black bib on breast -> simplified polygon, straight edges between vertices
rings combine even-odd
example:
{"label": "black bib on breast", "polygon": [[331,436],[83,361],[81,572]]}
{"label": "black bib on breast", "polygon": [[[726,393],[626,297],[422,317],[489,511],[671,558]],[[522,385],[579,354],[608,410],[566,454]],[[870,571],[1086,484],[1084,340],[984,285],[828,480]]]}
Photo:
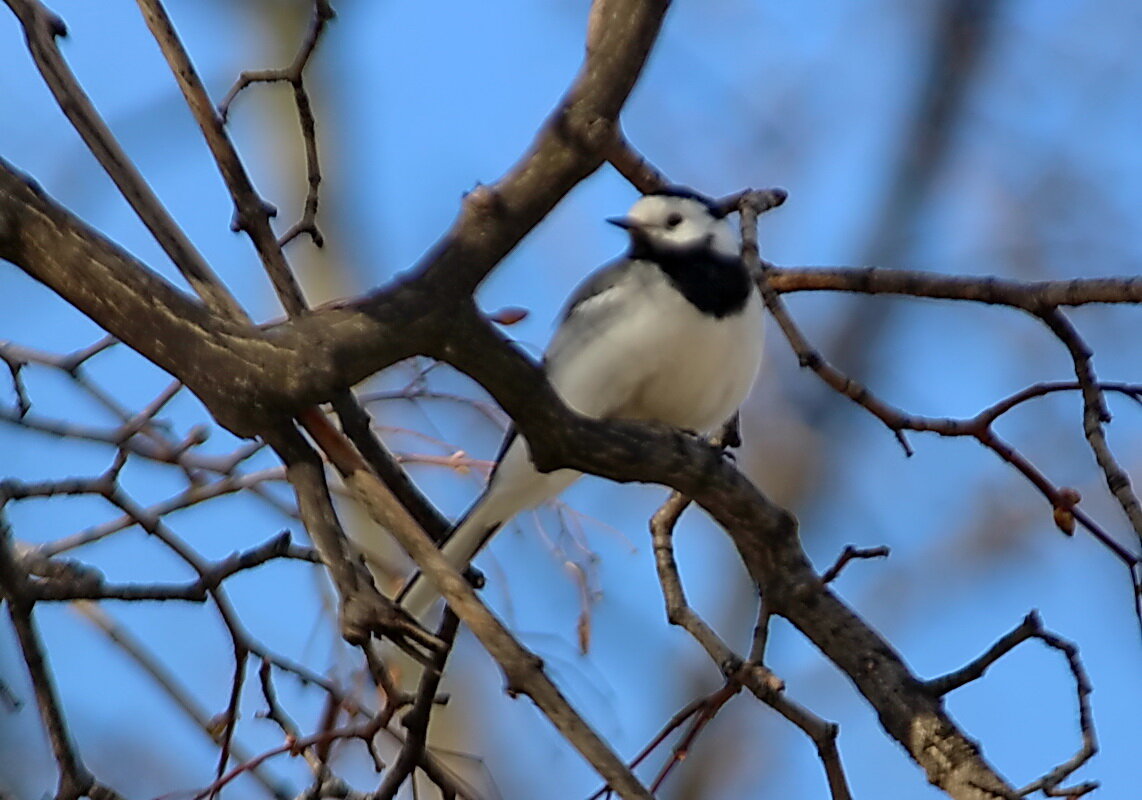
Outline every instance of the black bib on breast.
{"label": "black bib on breast", "polygon": [[748,272],[740,258],[723,256],[704,248],[692,251],[676,252],[663,252],[650,247],[644,242],[640,242],[631,249],[630,258],[649,261],[657,265],[684,297],[702,313],[718,318],[741,312],[745,307],[752,287]]}

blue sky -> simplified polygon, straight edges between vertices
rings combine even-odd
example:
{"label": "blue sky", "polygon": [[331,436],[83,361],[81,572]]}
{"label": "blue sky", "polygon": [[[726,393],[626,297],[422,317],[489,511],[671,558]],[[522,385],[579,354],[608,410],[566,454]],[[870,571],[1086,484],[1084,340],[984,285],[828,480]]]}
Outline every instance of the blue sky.
{"label": "blue sky", "polygon": [[[765,491],[797,510],[808,552],[823,568],[847,544],[892,546],[889,561],[852,564],[836,587],[926,678],[958,667],[1038,607],[1048,628],[1078,643],[1095,686],[1094,709],[1102,751],[1079,777],[1103,781],[1105,798],[1129,797],[1136,782],[1139,638],[1123,570],[1086,536],[1060,537],[1042,500],[1011,470],[973,442],[916,436],[911,460],[876,422],[802,373],[772,327],[766,369],[745,413],[747,445],[740,462]],[[661,40],[623,118],[630,140],[674,179],[715,195],[750,186],[783,185],[791,200],[762,221],[763,254],[783,265],[862,265],[910,125],[937,3],[739,2],[674,3]],[[520,154],[579,66],[586,7],[583,2],[454,4],[430,13],[420,4],[344,2],[312,68],[326,178],[321,220],[330,246],[319,256],[304,242],[290,249],[315,303],[377,286],[411,265],[449,225],[465,190],[496,179]],[[1142,187],[1139,157],[1142,9],[1128,0],[1083,4],[1044,1],[1002,3],[949,142],[888,266],[1030,279],[1136,273],[1141,247],[1136,218]],[[595,726],[625,755],[634,755],[676,709],[720,680],[694,644],[664,622],[644,524],[664,492],[587,479],[563,498],[583,516],[584,551],[544,511],[503,533],[481,565],[495,580],[488,594]],[[279,315],[247,241],[229,231],[230,201],[133,5],[60,2],[53,6],[71,28],[63,51],[107,120],[185,229],[259,320]],[[886,399],[918,414],[968,415],[1029,383],[1070,376],[1066,354],[1035,321],[1002,310],[880,299],[881,331],[863,351],[867,381]],[[142,798],[205,783],[215,756],[208,742],[100,635],[65,607],[38,612],[79,743],[93,769]],[[75,212],[168,277],[173,272],[65,122],[35,74],[11,14],[0,15],[0,93],[12,111],[0,119],[0,153]],[[453,664],[449,746],[487,758],[467,768],[507,797],[587,797],[595,787],[589,771],[526,702],[504,699],[496,668],[465,638]],[[1013,783],[1025,783],[1072,754],[1078,743],[1073,692],[1061,657],[1030,643],[949,700],[949,709]],[[622,250],[621,234],[602,222],[631,204],[636,193],[606,168],[577,188],[480,289],[485,307],[526,306],[532,314],[509,332],[535,353],[543,347],[563,297],[590,270]],[[741,696],[711,725],[663,795],[677,798],[714,770],[711,797],[826,796],[812,746],[762,706]],[[786,625],[775,627],[769,658],[794,698],[841,725],[841,751],[857,796],[937,798],[844,678]],[[311,570],[282,565],[236,580],[231,592],[249,627],[281,650],[344,676],[351,654],[332,637]],[[170,8],[212,94],[220,98],[238,71],[287,61],[293,47],[253,4],[199,3]],[[1079,487],[1089,510],[1124,543],[1131,539],[1082,439],[1077,397],[1040,399],[998,426],[1058,483]],[[208,609],[162,605],[107,608],[160,653],[213,713],[224,708],[230,668],[225,637]],[[283,230],[297,215],[302,191],[297,132],[280,91],[256,89],[234,105],[232,130],[261,192],[280,207]],[[692,600],[738,648],[746,649],[753,610],[748,587],[725,537],[693,510],[679,531],[679,556]],[[402,453],[494,455],[498,434],[477,412],[447,403],[387,403],[373,409]],[[56,352],[78,349],[100,336],[95,327],[12,268],[0,268],[0,338]],[[173,529],[213,558],[296,526],[250,497],[232,497],[170,517]],[[111,463],[108,448],[57,441],[0,426],[0,472],[31,479],[94,473]],[[1088,308],[1074,313],[1105,380],[1142,381],[1134,349],[1142,324],[1137,309]],[[0,718],[0,778],[33,797],[51,786],[50,764],[32,707]],[[136,529],[79,552],[117,580],[182,579],[186,571]],[[113,516],[101,503],[83,499],[19,504],[9,514],[17,538],[45,542]],[[166,385],[167,376],[116,349],[92,361],[90,372],[124,403],[138,409]],[[852,308],[842,297],[790,297],[790,309],[827,356],[845,357],[853,343],[839,333]],[[106,425],[113,422],[56,374],[28,370],[36,412]],[[478,479],[416,464],[412,471],[446,513],[460,514],[478,488]],[[1111,445],[1137,476],[1142,411],[1112,399]],[[566,564],[587,568],[597,591],[591,653],[578,655],[574,634],[580,596]],[[183,487],[177,472],[130,464],[124,485],[141,502],[156,502]],[[252,683],[240,736],[255,752],[280,743],[273,726],[253,718],[260,701]],[[9,630],[2,628],[0,676],[30,701]],[[165,415],[179,433],[207,421],[198,403],[181,395]],[[319,713],[319,697],[283,682],[283,695],[303,720]],[[151,752],[154,773],[140,776],[116,752]],[[479,395],[469,381],[439,370],[434,387]],[[204,450],[227,453],[238,443],[216,430]],[[376,384],[399,388],[412,373],[400,367]],[[364,759],[352,750],[347,772],[367,781]],[[302,780],[301,765],[274,761],[277,774]]]}

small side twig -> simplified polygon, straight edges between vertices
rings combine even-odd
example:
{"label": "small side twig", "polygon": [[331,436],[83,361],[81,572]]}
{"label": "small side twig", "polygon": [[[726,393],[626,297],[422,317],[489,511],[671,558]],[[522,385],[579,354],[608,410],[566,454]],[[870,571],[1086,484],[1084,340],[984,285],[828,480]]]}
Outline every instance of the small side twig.
{"label": "small side twig", "polygon": [[164,601],[175,600],[202,602],[208,598],[208,592],[236,573],[252,569],[277,559],[289,559],[321,563],[314,549],[293,544],[287,531],[256,547],[204,566],[199,578],[189,584],[107,584],[99,571],[85,564],[44,557],[38,549],[30,549],[18,557],[20,565],[29,576],[37,576],[29,584],[29,592],[36,601],[72,601],[83,600]]}
{"label": "small side twig", "polygon": [[22,575],[14,557],[10,531],[0,509],[0,596],[7,608],[32,686],[38,710],[49,740],[58,771],[58,786],[56,797],[62,800],[75,800],[87,796],[121,800],[118,794],[98,783],[83,762],[69,730],[43,643],[36,625],[33,613],[34,601],[28,595],[26,578]]}
{"label": "small side twig", "polygon": [[829,583],[836,579],[847,564],[854,559],[864,559],[883,558],[890,555],[890,548],[886,546],[881,546],[870,548],[857,548],[851,545],[847,545],[833,565],[821,575],[822,583]]}
{"label": "small side twig", "polygon": [[14,392],[16,399],[15,417],[19,420],[23,419],[31,409],[32,405],[22,378],[21,371],[26,362],[9,357],[0,349],[0,359],[4,360],[10,372]]}
{"label": "small side twig", "polygon": [[670,181],[646,159],[630,144],[622,130],[620,125],[615,123],[613,137],[605,152],[606,157],[613,167],[637,189],[645,195],[670,186]]}
{"label": "small side twig", "polygon": [[[223,715],[224,724],[220,738],[220,750],[216,778],[221,778],[231,757],[231,747],[239,716],[239,708],[250,652],[239,640],[234,642],[234,658],[235,662],[231,684],[231,692],[227,708]],[[216,795],[212,794],[211,799]]]}
{"label": "small side twig", "polygon": [[[1087,514],[1076,507],[1073,492],[1057,487],[1019,451],[995,434],[991,426],[997,417],[1041,391],[1031,387],[984,410],[970,420],[931,419],[910,415],[878,398],[865,387],[837,370],[814,349],[787,311],[773,278],[791,276],[761,259],[758,253],[755,196],[748,192],[742,196],[740,208],[743,259],[755,276],[768,310],[774,316],[802,367],[811,369],[829,386],[868,411],[894,434],[907,456],[914,454],[905,431],[929,431],[945,436],[971,436],[1019,472],[1048,500],[1057,520],[1078,522],[1128,568],[1131,582],[1133,606],[1142,625],[1142,559],[1121,545]],[[846,289],[869,291],[869,286],[879,281],[878,289],[888,293],[916,293],[929,283],[930,296],[975,300],[1013,305],[1059,326],[1059,312],[1053,306],[1075,300],[1076,282],[1030,286],[991,281],[970,284],[959,277],[953,281],[913,274],[883,277],[877,270],[829,270],[830,279],[840,277]],[[1073,349],[1079,388],[1092,397],[1085,403],[1084,428],[1101,427],[1091,415],[1101,416],[1102,403],[1092,374],[1082,356],[1085,346],[1064,331],[1060,337]],[[1117,490],[1129,517],[1137,502],[1127,482],[1111,477],[1121,472],[1111,458],[1109,471],[1104,470],[1112,491]],[[1117,384],[1129,397],[1139,396],[1126,384]],[[790,281],[782,291],[803,288]],[[1098,292],[1103,286],[1082,287]],[[1138,281],[1130,281],[1129,286],[1142,286]]]}
{"label": "small side twig", "polygon": [[276,213],[275,209],[258,194],[184,46],[161,0],[136,0],[144,19],[167,61],[186,102],[196,120],[233,199],[236,210],[232,229],[244,231],[249,235],[282,306],[291,317],[302,313],[307,307],[301,288],[286,259],[269,221]]}
{"label": "small side twig", "polygon": [[[211,741],[217,744],[219,740],[219,731],[210,714],[193,696],[188,688],[141,642],[124,627],[109,616],[97,604],[81,601],[71,607],[101,631],[133,662],[157,684],[165,693],[194,723]],[[275,800],[288,800],[293,794],[285,787],[280,785],[263,770],[254,768],[250,773]],[[234,760],[240,763],[250,760],[251,754],[234,741],[231,745],[231,754]]]}
{"label": "small side twig", "polygon": [[695,740],[728,701],[741,691],[742,685],[736,681],[730,680],[721,688],[704,699],[693,715],[689,727],[672,750],[669,758],[656,776],[651,785],[651,792],[658,792],[671,771],[686,758]]}
{"label": "small side twig", "polygon": [[1068,318],[1056,307],[1040,313],[1040,318],[1070,352],[1083,400],[1083,431],[1104,477],[1108,489],[1120,504],[1138,539],[1142,543],[1142,507],[1128,475],[1111,452],[1103,426],[1111,420],[1104,393],[1097,380],[1092,365],[1093,353]]}
{"label": "small side twig", "polygon": [[281,69],[250,70],[242,72],[218,107],[218,112],[223,123],[227,122],[231,104],[243,90],[255,83],[288,82],[292,88],[304,144],[308,187],[301,219],[279,238],[278,245],[283,247],[301,234],[307,234],[316,247],[323,247],[324,239],[316,223],[319,199],[319,189],[322,178],[316,136],[316,125],[309,96],[304,84],[304,72],[328,23],[334,18],[335,14],[328,0],[315,0],[313,14],[310,25],[300,47],[291,64]]}

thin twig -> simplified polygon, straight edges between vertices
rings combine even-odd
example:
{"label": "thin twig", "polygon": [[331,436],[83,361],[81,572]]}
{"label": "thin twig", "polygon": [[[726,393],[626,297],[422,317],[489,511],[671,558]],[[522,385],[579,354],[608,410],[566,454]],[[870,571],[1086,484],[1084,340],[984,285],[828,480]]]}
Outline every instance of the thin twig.
{"label": "thin twig", "polygon": [[616,123],[613,138],[606,151],[606,157],[613,167],[637,189],[645,195],[664,189],[670,185],[669,180],[635,149],[630,144],[620,126]]}
{"label": "thin twig", "polygon": [[[98,628],[130,659],[152,679],[164,692],[195,724],[213,743],[218,744],[218,731],[215,722],[207,711],[193,696],[188,688],[140,641],[125,628],[114,620],[96,604],[82,601],[74,604],[73,609]],[[275,800],[287,800],[293,795],[286,787],[279,784],[262,769],[252,769],[251,774]],[[235,742],[231,744],[231,754],[234,760],[240,763],[250,760],[251,754]]]}
{"label": "thin twig", "polygon": [[760,662],[770,611],[763,601],[752,652],[756,657],[746,661],[732,651],[687,603],[673,552],[673,529],[689,500],[675,491],[653,516],[650,525],[657,569],[669,620],[682,627],[701,644],[726,677],[745,688],[807,734],[814,743],[826,774],[833,800],[852,800],[836,745],[837,726],[824,720],[785,696],[783,682]]}
{"label": "thin twig", "polygon": [[215,795],[224,787],[236,778],[255,769],[269,759],[280,755],[298,753],[321,742],[348,739],[359,739],[368,744],[384,726],[382,717],[376,716],[366,722],[322,732],[296,740],[266,751],[220,775],[216,780],[193,796],[193,800],[204,800]]}
{"label": "thin twig", "polygon": [[304,84],[304,72],[329,21],[336,16],[328,0],[315,0],[312,20],[298,52],[289,66],[279,69],[243,71],[217,108],[223,124],[227,121],[230,106],[239,93],[254,83],[285,81],[291,85],[304,144],[308,187],[301,219],[279,238],[278,245],[283,247],[301,234],[308,234],[316,247],[323,247],[324,239],[316,223],[321,175],[316,135],[316,124],[309,96]]}
{"label": "thin twig", "polygon": [[384,780],[374,794],[374,800],[392,800],[400,788],[411,775],[421,761],[426,746],[428,725],[445,665],[459,628],[459,618],[447,607],[436,635],[444,645],[434,656],[432,664],[422,672],[415,699],[410,710],[405,714],[403,721],[407,734],[404,744],[396,761],[389,769]]}
{"label": "thin twig", "polygon": [[162,3],[158,0],[136,0],[145,20],[169,65],[187,104],[199,125],[209,148],[229,189],[235,205],[233,229],[245,231],[251,239],[283,307],[292,318],[308,308],[302,292],[268,220],[277,212],[258,195],[226,131],[222,120],[210,99]]}
{"label": "thin twig", "polygon": [[234,646],[234,656],[235,662],[231,684],[231,692],[227,708],[223,715],[224,724],[220,738],[220,748],[216,778],[221,778],[231,757],[231,747],[239,716],[239,707],[250,653],[243,643],[235,637]]}
{"label": "thin twig", "polygon": [[870,548],[857,548],[851,545],[847,545],[833,565],[821,575],[822,583],[829,583],[836,579],[847,564],[854,559],[867,559],[888,557],[890,550],[887,546],[881,546]]}
{"label": "thin twig", "polygon": [[39,577],[30,583],[28,589],[35,601],[117,600],[130,601],[163,601],[176,600],[203,602],[208,598],[208,592],[233,575],[277,559],[293,559],[321,563],[314,549],[292,544],[287,531],[263,544],[241,553],[236,553],[220,561],[205,565],[198,579],[188,584],[107,584],[98,570],[86,565],[46,558],[37,549],[29,549],[17,558],[25,573]]}
{"label": "thin twig", "polygon": [[1040,317],[1067,349],[1071,355],[1077,380],[1081,388],[1084,406],[1083,417],[1083,430],[1090,447],[1102,472],[1109,491],[1118,500],[1138,539],[1142,544],[1142,506],[1131,484],[1129,476],[1111,452],[1105,433],[1104,426],[1111,418],[1104,394],[1099,385],[1092,366],[1092,352],[1068,318],[1056,307],[1043,312]]}
{"label": "thin twig", "polygon": [[1033,638],[1064,654],[1075,682],[1079,711],[1079,722],[1082,742],[1078,751],[1073,757],[1021,789],[1010,794],[1010,798],[1021,798],[1040,790],[1047,796],[1077,798],[1097,788],[1098,782],[1089,782],[1059,789],[1059,784],[1090,759],[1098,750],[1089,700],[1092,688],[1075,645],[1044,629],[1038,613],[1033,611],[1015,628],[995,642],[986,652],[954,672],[926,681],[926,688],[934,694],[942,696],[982,677],[988,668],[1023,642]]}
{"label": "thin twig", "polygon": [[[801,366],[813,370],[827,385],[868,411],[891,431],[909,456],[914,451],[905,436],[905,431],[930,431],[945,436],[971,436],[1017,470],[1045,496],[1054,512],[1061,509],[1076,520],[1127,567],[1132,581],[1134,606],[1142,624],[1142,577],[1138,573],[1142,559],[1122,546],[1088,515],[1075,508],[1071,493],[1057,487],[1017,450],[994,433],[990,424],[1003,413],[1034,394],[1034,386],[998,403],[969,420],[931,419],[910,415],[878,398],[865,387],[842,373],[826,361],[811,345],[790,316],[777,289],[778,269],[758,257],[756,221],[752,195],[743,196],[741,208],[743,256],[757,280],[768,309],[778,322]],[[941,282],[937,277],[931,284],[958,298],[988,302],[1003,302],[1039,315],[1044,314],[1041,297],[1074,297],[1068,293],[1075,282],[1036,287],[1034,292],[1024,291],[1033,285],[989,280],[966,285],[964,278]],[[927,276],[919,277],[914,274],[901,281],[886,280],[881,289],[902,292],[914,283],[927,284]],[[870,270],[857,273],[857,279],[846,271],[845,280],[865,279],[871,283],[879,279],[880,272]],[[1136,396],[1129,384],[1114,384],[1130,396]]]}
{"label": "thin twig", "polygon": [[[204,485],[191,487],[164,501],[140,510],[141,516],[156,520],[174,511],[187,508],[214,498],[250,489],[271,481],[281,481],[285,479],[285,470],[281,467],[273,467],[266,470],[223,478]],[[138,524],[138,518],[129,513],[63,538],[40,546],[37,551],[44,556],[51,556],[95,542],[117,532]]]}
{"label": "thin twig", "polygon": [[690,726],[671,751],[670,757],[657,774],[651,785],[652,792],[658,792],[671,771],[686,758],[694,742],[706,726],[729,700],[741,691],[742,685],[735,681],[728,681],[724,686],[704,699],[691,720]]}

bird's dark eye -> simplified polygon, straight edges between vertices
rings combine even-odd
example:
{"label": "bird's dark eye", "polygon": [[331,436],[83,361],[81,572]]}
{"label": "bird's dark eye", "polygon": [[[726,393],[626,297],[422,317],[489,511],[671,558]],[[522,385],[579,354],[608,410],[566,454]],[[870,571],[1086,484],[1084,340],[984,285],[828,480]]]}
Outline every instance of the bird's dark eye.
{"label": "bird's dark eye", "polygon": [[674,228],[681,224],[683,220],[682,214],[677,213],[671,213],[666,220],[666,226],[669,228]]}

